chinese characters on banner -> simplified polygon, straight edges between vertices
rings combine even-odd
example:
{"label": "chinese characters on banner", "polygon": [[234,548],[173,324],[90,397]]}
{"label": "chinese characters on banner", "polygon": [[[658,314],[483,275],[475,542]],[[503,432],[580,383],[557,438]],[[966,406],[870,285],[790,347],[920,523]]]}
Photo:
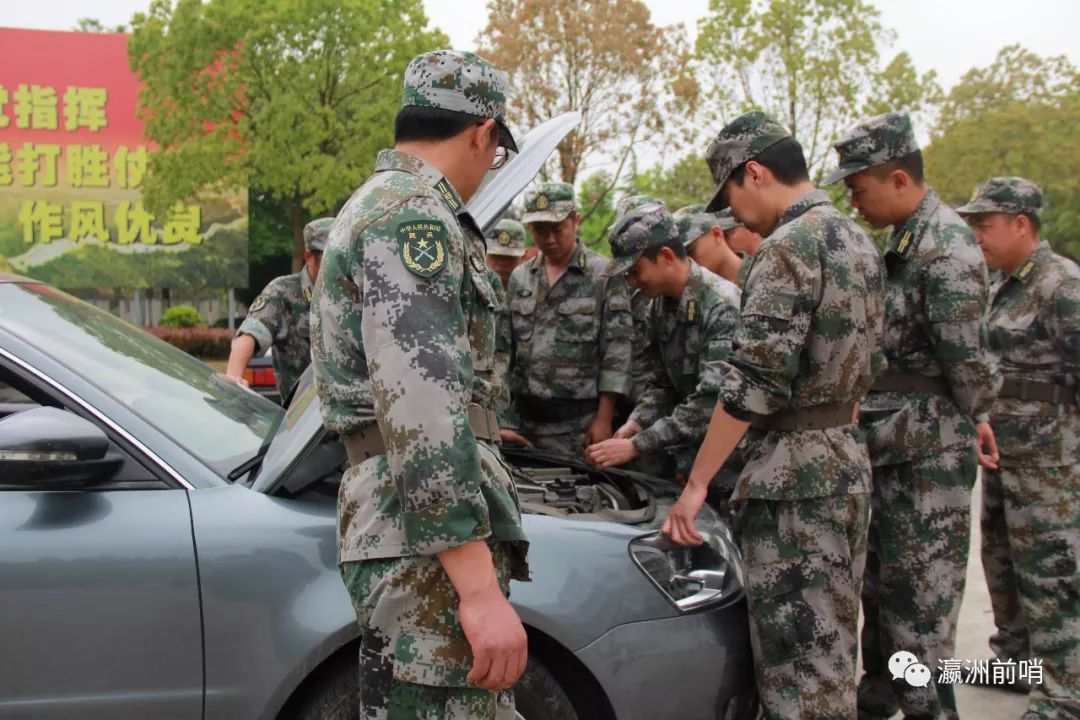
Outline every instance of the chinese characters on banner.
{"label": "chinese characters on banner", "polygon": [[0,43],[5,49],[5,64],[0,70],[0,271],[13,271],[67,287],[244,287],[247,280],[247,221],[246,192],[237,192],[197,204],[177,204],[162,218],[145,209],[139,192],[147,172],[150,144],[144,139],[137,113],[138,81],[127,65],[127,37],[123,35],[0,29]]}

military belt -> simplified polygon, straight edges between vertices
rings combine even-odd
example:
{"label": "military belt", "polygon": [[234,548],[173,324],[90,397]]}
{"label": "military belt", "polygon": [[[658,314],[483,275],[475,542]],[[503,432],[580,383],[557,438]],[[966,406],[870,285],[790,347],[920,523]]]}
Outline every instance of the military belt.
{"label": "military belt", "polygon": [[871,388],[871,392],[895,392],[905,394],[932,394],[952,399],[952,393],[945,378],[940,376],[934,377],[902,372],[886,371],[875,382]]}
{"label": "military belt", "polygon": [[577,420],[595,413],[597,409],[598,402],[596,398],[585,399],[581,400],[577,399],[542,398],[530,396],[520,396],[515,399],[515,406],[522,420],[531,423],[556,423]]}
{"label": "military belt", "polygon": [[833,403],[786,410],[769,415],[757,415],[751,422],[752,427],[777,431],[797,431],[825,429],[853,424],[856,403],[849,402],[845,403]]}
{"label": "military belt", "polygon": [[1076,391],[1075,387],[1044,381],[1038,381],[1015,377],[1005,376],[998,397],[1003,398],[1023,400],[1031,400],[1057,404],[1065,404],[1073,402]]}
{"label": "military belt", "polygon": [[[350,464],[354,466],[369,458],[386,452],[385,442],[377,423],[370,423],[342,438]],[[469,423],[477,439],[498,443],[500,438],[498,417],[495,412],[476,404],[470,404],[468,408]]]}

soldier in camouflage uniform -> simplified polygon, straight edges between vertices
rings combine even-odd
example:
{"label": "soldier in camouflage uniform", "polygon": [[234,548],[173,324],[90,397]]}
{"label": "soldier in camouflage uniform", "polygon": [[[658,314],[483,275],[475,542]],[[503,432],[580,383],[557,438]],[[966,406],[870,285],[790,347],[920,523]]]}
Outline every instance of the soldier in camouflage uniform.
{"label": "soldier in camouflage uniform", "polygon": [[969,544],[971,491],[977,472],[975,423],[984,423],[1000,382],[987,344],[985,317],[988,287],[986,265],[966,223],[924,182],[921,155],[907,113],[889,113],[861,122],[835,145],[840,165],[826,182],[846,181],[853,205],[874,228],[893,226],[884,254],[888,274],[884,348],[890,369],[879,378],[862,406],[860,421],[867,436],[874,476],[867,568],[863,588],[863,674],[859,689],[860,718],[890,718],[899,708],[909,717],[956,718],[954,685],[936,683],[936,672],[924,688],[893,677],[886,663],[896,651],[911,651],[924,665],[936,670],[939,660],[954,655],[956,623],[964,588]]}
{"label": "soldier in camouflage uniform", "polygon": [[[740,230],[748,236],[756,237],[760,243],[760,236],[747,229],[736,219],[728,208],[721,212],[713,214],[716,220],[714,227],[688,247],[690,256],[696,263],[717,275],[734,283],[740,288],[744,286],[750,263],[746,254],[734,250],[728,239],[730,234]],[[704,212],[704,205],[682,208],[679,212]]]}
{"label": "soldier in camouflage uniform", "polygon": [[[506,393],[502,405],[509,407],[509,355],[511,343],[510,317],[506,293],[512,271],[520,264],[525,252],[525,228],[514,219],[502,219],[489,231],[486,238],[487,252],[486,258],[488,278],[492,285],[497,299],[496,348],[496,369]],[[508,431],[507,435],[503,436],[504,441],[524,441],[524,439]]]}
{"label": "soldier in camouflage uniform", "polygon": [[627,423],[617,431],[614,438],[589,447],[585,456],[600,468],[622,465],[642,455],[670,454],[674,459],[677,472],[687,476],[713,409],[722,376],[722,361],[727,360],[738,323],[739,291],[733,284],[702,268],[687,257],[685,247],[715,226],[715,216],[702,212],[681,215],[678,221],[659,204],[641,205],[620,218],[609,233],[613,259],[607,271],[610,276],[628,274],[630,283],[650,298],[646,357],[648,382]]}
{"label": "soldier in camouflage uniform", "polygon": [[576,237],[580,222],[574,206],[573,187],[564,183],[544,183],[538,190],[527,193],[523,223],[528,226],[541,253],[514,270],[509,286],[512,338],[510,357],[511,393],[514,408],[503,425],[517,429],[540,448],[580,457],[585,446],[611,437],[616,398],[626,394],[630,385],[632,321],[624,282],[609,282],[603,274],[608,260],[585,248]]}
{"label": "soldier in camouflage uniform", "polygon": [[959,212],[967,218],[995,277],[988,323],[991,349],[1000,362],[1005,381],[990,415],[998,454],[983,458],[982,557],[998,630],[990,644],[1000,659],[1018,661],[1037,657],[1044,662],[1043,682],[1032,684],[1026,720],[1080,718],[1080,408],[1077,395],[1080,378],[1080,273],[1073,262],[1056,254],[1039,236],[1042,193],[1032,182],[1016,177],[998,177],[983,183]]}
{"label": "soldier in camouflage uniform", "polygon": [[514,143],[505,122],[506,75],[472,53],[437,51],[416,57],[406,68],[403,104],[395,121],[395,149],[379,152],[374,173],[346,204],[332,227],[312,306],[312,336],[316,382],[327,430],[341,434],[351,465],[343,477],[338,498],[338,530],[341,570],[360,624],[361,716],[366,719],[414,718],[514,718],[511,687],[523,670],[527,655],[524,629],[506,598],[511,578],[528,580],[525,539],[512,480],[499,455],[496,412],[502,392],[495,369],[495,294],[486,274],[484,239],[464,204]]}
{"label": "soldier in camouflage uniform", "polygon": [[827,194],[810,184],[801,145],[770,117],[757,111],[742,115],[722,129],[705,154],[718,190],[707,210],[716,211],[730,204],[737,218],[766,237],[755,258],[742,297],[741,322],[710,425],[684,491],[663,528],[678,543],[701,542],[693,520],[705,499],[708,484],[751,426],[751,443],[732,499],[744,565],[756,675],[766,718],[851,718],[856,712],[855,672],[859,590],[865,554],[871,472],[869,457],[854,420],[856,408],[884,364],[881,348],[885,274],[878,251],[865,233],[831,204]]}
{"label": "soldier in camouflage uniform", "polygon": [[279,277],[271,281],[255,299],[249,308],[247,316],[238,329],[233,341],[225,375],[235,381],[243,383],[244,372],[253,356],[264,354],[269,348],[273,348],[272,360],[278,393],[283,402],[311,360],[309,333],[309,310],[313,285],[318,274],[327,237],[333,218],[326,217],[308,222],[303,231],[305,245],[304,266],[296,273]]}

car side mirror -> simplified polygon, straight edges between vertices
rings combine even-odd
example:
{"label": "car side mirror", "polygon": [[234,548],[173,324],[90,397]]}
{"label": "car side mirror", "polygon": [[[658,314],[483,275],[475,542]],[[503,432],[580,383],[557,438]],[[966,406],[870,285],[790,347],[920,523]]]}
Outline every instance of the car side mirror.
{"label": "car side mirror", "polygon": [[92,423],[72,413],[52,407],[37,407],[17,413],[0,420],[0,489],[50,490],[65,489],[76,489],[107,480],[115,475],[124,464],[121,456],[108,456],[109,440],[102,430]]}

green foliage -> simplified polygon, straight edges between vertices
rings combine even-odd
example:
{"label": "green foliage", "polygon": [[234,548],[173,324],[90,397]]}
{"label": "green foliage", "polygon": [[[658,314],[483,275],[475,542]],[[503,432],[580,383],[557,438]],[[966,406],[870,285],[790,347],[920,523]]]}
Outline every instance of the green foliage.
{"label": "green foliage", "polygon": [[101,21],[95,18],[85,17],[77,20],[75,25],[72,29],[79,32],[100,33],[123,33],[127,32],[127,26],[122,24],[110,27],[105,26]]}
{"label": "green foliage", "polygon": [[372,170],[376,151],[392,143],[392,121],[400,103],[402,76],[408,60],[420,53],[447,44],[447,37],[437,30],[427,30],[421,0],[175,0],[153,0],[147,12],[135,14],[129,49],[130,63],[145,85],[140,94],[140,114],[146,125],[146,136],[160,148],[151,155],[144,191],[149,207],[159,209],[217,187],[254,186],[290,213],[294,262],[301,258],[303,217],[328,212],[352,192]]}
{"label": "green foliage", "polygon": [[181,350],[203,360],[223,360],[228,358],[234,332],[227,329],[207,328],[201,327],[187,328],[151,327],[145,329],[151,334]]}
{"label": "green foliage", "polygon": [[673,212],[687,205],[707,204],[715,192],[715,186],[702,156],[691,153],[666,169],[658,165],[631,178],[629,193],[651,195],[664,201],[669,210]]}
{"label": "green foliage", "polygon": [[186,305],[178,305],[165,310],[161,317],[159,324],[164,327],[173,328],[191,328],[205,326],[205,321],[194,306]]}
{"label": "green foliage", "polygon": [[1080,259],[1080,168],[1076,165],[1080,154],[1080,135],[1074,129],[1080,125],[1080,73],[1063,57],[1042,58],[1016,45],[1004,48],[989,67],[971,69],[943,102],[941,117],[925,154],[928,176],[945,201],[955,206],[966,201],[977,184],[993,176],[1018,175],[1029,179],[1045,190],[1042,234],[1061,252]]}
{"label": "green foliage", "polygon": [[595,251],[610,257],[610,247],[607,237],[607,229],[614,219],[614,207],[611,175],[604,171],[598,171],[587,177],[581,185],[576,194],[580,214],[583,219],[579,233],[582,242]]}
{"label": "green foliage", "polygon": [[832,158],[832,143],[862,116],[898,107],[917,112],[933,101],[938,91],[933,72],[919,77],[906,54],[900,54],[880,71],[881,50],[891,42],[894,34],[881,26],[879,11],[866,0],[830,0],[812,3],[805,0],[709,0],[710,14],[699,22],[697,53],[711,82],[710,92],[723,123],[748,109],[763,109],[785,125],[805,148],[812,179],[820,180]]}

